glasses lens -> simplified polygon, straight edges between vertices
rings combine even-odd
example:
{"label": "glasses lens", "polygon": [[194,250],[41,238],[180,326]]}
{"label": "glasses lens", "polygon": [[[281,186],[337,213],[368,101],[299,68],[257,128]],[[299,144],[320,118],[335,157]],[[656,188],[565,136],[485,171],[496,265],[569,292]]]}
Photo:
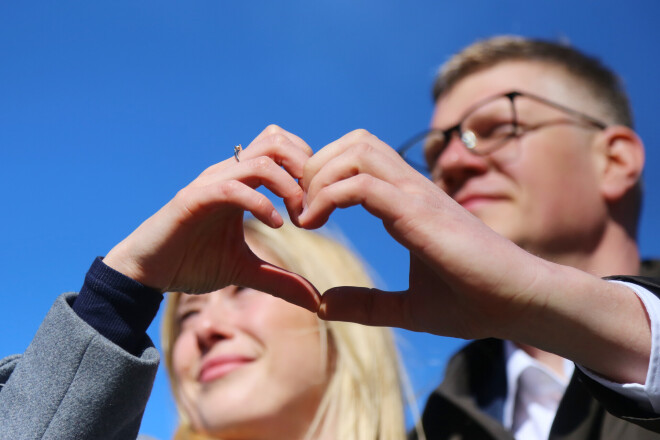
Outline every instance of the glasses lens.
{"label": "glasses lens", "polygon": [[466,116],[461,125],[461,140],[466,147],[475,154],[486,154],[491,152],[504,144],[504,142],[516,135],[516,124],[515,115],[512,102],[508,97],[504,96],[485,103],[474,110]]}
{"label": "glasses lens", "polygon": [[[472,153],[480,155],[487,154],[502,146],[508,140],[516,136],[517,128],[515,113],[512,100],[506,96],[502,96],[486,102],[474,109],[464,117],[460,125],[460,141]],[[399,151],[403,158],[416,169],[430,178],[432,173],[436,179],[441,173],[438,160],[448,145],[448,139],[441,130],[432,130],[414,138],[403,146]]]}
{"label": "glasses lens", "polygon": [[429,131],[419,135],[412,139],[399,150],[402,157],[412,166],[418,171],[430,178],[430,171],[445,146],[445,138],[443,133],[439,131]]}

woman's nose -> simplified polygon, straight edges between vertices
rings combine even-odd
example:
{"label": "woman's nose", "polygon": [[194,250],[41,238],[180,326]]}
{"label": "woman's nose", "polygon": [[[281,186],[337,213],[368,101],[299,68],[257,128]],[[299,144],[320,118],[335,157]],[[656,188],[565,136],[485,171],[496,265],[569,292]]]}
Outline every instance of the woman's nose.
{"label": "woman's nose", "polygon": [[233,338],[235,334],[235,327],[231,323],[231,312],[219,310],[202,310],[196,322],[195,329],[195,333],[200,350],[203,352],[210,350],[216,343]]}

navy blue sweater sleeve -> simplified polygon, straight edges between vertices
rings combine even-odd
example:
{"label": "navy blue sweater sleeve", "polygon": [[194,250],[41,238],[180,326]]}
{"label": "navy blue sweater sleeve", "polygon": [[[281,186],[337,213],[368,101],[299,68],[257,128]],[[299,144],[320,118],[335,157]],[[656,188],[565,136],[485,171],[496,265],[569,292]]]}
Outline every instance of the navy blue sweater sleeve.
{"label": "navy blue sweater sleeve", "polygon": [[148,327],[155,317],[163,297],[159,291],[145,286],[105,265],[100,258],[96,258],[89,269],[79,294],[73,304],[73,309],[81,318],[98,331],[102,335],[132,354],[139,355],[136,351],[141,347]]}

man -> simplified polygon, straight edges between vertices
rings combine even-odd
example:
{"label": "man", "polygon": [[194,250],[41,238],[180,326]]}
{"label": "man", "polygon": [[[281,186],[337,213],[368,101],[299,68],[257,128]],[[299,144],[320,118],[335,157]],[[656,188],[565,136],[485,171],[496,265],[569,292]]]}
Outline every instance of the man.
{"label": "man", "polygon": [[[474,44],[452,58],[441,70],[434,88],[435,107],[430,132],[404,147],[403,155],[413,158],[416,143],[436,185],[423,181],[399,162],[393,151],[367,132],[353,132],[318,152],[306,163],[303,184],[308,202],[300,221],[305,228],[321,225],[335,208],[359,204],[381,219],[389,233],[410,250],[410,289],[395,293],[346,288],[326,292],[319,312],[321,317],[405,328],[465,338],[495,337],[516,342],[489,339],[472,343],[453,358],[442,386],[431,395],[421,422],[429,439],[660,438],[657,434],[611,416],[592,398],[578,377],[618,416],[658,431],[657,365],[649,364],[652,326],[657,338],[657,300],[647,290],[608,283],[597,278],[613,274],[639,274],[640,262],[635,238],[641,199],[639,180],[644,160],[643,144],[633,130],[627,99],[616,77],[599,63],[573,49],[545,42],[502,36]],[[573,366],[558,355],[574,360],[584,370],[573,375]],[[496,237],[485,225],[518,245]],[[608,386],[598,385],[584,373]]]}

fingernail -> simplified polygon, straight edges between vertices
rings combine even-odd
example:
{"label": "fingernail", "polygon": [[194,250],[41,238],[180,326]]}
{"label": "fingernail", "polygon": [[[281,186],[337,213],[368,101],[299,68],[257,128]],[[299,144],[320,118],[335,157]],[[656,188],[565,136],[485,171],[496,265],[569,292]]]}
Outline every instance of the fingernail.
{"label": "fingernail", "polygon": [[302,210],[300,213],[299,218],[304,216],[308,209],[307,201],[307,197],[305,192],[303,192],[302,206]]}
{"label": "fingernail", "polygon": [[283,220],[279,213],[278,214],[277,210],[273,210],[270,215],[271,223],[272,226],[278,227],[283,225]]}
{"label": "fingernail", "polygon": [[321,319],[325,319],[326,315],[326,303],[323,301],[322,301],[318,309],[317,314]]}

